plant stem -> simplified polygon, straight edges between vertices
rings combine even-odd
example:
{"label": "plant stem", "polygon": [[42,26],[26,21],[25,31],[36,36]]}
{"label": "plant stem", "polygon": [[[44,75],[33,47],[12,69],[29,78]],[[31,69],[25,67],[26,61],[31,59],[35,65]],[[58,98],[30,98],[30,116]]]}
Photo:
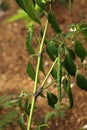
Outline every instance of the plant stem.
{"label": "plant stem", "polygon": [[58,59],[59,58],[56,58],[51,67],[44,80],[41,85],[41,86],[45,86],[44,85],[50,74],[52,70]]}
{"label": "plant stem", "polygon": [[52,65],[50,69],[45,77],[45,78],[40,87],[34,95],[36,98],[38,96],[44,87],[44,85],[46,82],[53,68],[57,61],[57,58],[56,58]]}
{"label": "plant stem", "polygon": [[[40,48],[39,53],[37,61],[36,73],[35,80],[33,93],[35,93],[37,89],[38,77],[40,64],[41,59],[41,55],[44,43],[45,36],[47,31],[48,23],[48,19],[45,26],[44,32],[40,46]],[[35,98],[33,95],[32,100],[31,108],[30,113],[30,114],[28,118],[27,130],[30,130],[31,128],[32,118],[34,110],[35,102]]]}

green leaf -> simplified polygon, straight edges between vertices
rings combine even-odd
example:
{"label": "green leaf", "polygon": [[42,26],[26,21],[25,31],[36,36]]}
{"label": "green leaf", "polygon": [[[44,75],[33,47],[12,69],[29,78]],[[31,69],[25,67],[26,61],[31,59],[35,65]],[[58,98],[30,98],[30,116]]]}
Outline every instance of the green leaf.
{"label": "green leaf", "polygon": [[47,112],[47,113],[44,118],[44,122],[47,122],[51,119],[56,117],[57,116],[57,112],[53,111],[51,112]]}
{"label": "green leaf", "polygon": [[39,17],[35,11],[30,0],[16,0],[17,4],[28,14],[30,18],[39,24],[41,24],[40,21]]}
{"label": "green leaf", "polygon": [[34,32],[30,31],[27,36],[26,42],[26,46],[29,53],[31,54],[35,54],[34,47],[33,49],[32,43],[32,39],[33,33]]}
{"label": "green leaf", "polygon": [[4,115],[3,116],[0,121],[0,128],[2,128],[9,124],[10,123],[12,123],[14,119],[17,115],[17,111],[15,110],[10,112],[9,112]]}
{"label": "green leaf", "polygon": [[12,16],[8,19],[7,18],[7,22],[13,22],[20,19],[28,19],[28,15],[24,10],[20,9],[16,12],[18,13]]}
{"label": "green leaf", "polygon": [[40,8],[44,10],[45,8],[45,2],[44,2],[41,0],[35,0],[35,2]]}
{"label": "green leaf", "polygon": [[45,130],[46,128],[50,128],[49,127],[46,123],[42,122],[40,123],[39,123],[36,129],[37,130]]}
{"label": "green leaf", "polygon": [[54,79],[57,79],[57,72],[55,68],[53,68],[51,72],[51,76],[52,75]]}
{"label": "green leaf", "polygon": [[14,100],[9,100],[2,105],[7,108],[11,108],[16,105],[17,105],[18,101],[17,99],[12,99]]}
{"label": "green leaf", "polygon": [[76,83],[80,89],[82,89],[86,91],[87,91],[87,80],[84,76],[79,73],[78,72],[76,79]]}
{"label": "green leaf", "polygon": [[52,93],[48,91],[47,92],[47,97],[48,103],[51,107],[55,108],[55,104],[56,104],[58,100],[56,96]]}
{"label": "green leaf", "polygon": [[10,96],[6,95],[2,95],[1,97],[0,95],[0,106],[3,106],[6,101],[7,103],[7,101],[12,99],[13,96],[11,94]]}
{"label": "green leaf", "polygon": [[58,109],[58,114],[59,118],[63,118],[65,114],[65,111],[61,109],[59,111]]}
{"label": "green leaf", "polygon": [[47,46],[46,50],[50,58],[54,61],[57,55],[57,49],[55,43],[53,41],[49,41],[47,44]]}
{"label": "green leaf", "polygon": [[25,129],[24,120],[24,114],[20,115],[20,117],[18,119],[18,123],[20,127],[22,130],[27,130]]}
{"label": "green leaf", "polygon": [[75,52],[77,55],[81,60],[82,62],[84,60],[87,55],[87,53],[85,49],[80,41],[76,41],[75,44],[74,48]]}
{"label": "green leaf", "polygon": [[69,99],[69,104],[70,104],[69,108],[72,108],[73,106],[73,96],[71,90],[70,84],[70,80],[68,78],[68,80],[65,78],[64,77],[63,83],[63,87]]}
{"label": "green leaf", "polygon": [[25,104],[24,109],[27,115],[29,115],[31,106],[29,99],[29,97],[27,97]]}
{"label": "green leaf", "polygon": [[44,75],[45,73],[43,65],[43,59],[41,57],[40,66],[40,70]]}
{"label": "green leaf", "polygon": [[12,99],[13,97],[13,95],[7,96],[9,95],[4,95],[0,97],[0,106],[5,108],[9,108],[14,106],[15,105],[16,105],[18,100],[16,99]]}
{"label": "green leaf", "polygon": [[66,54],[64,62],[64,66],[70,75],[75,76],[76,72],[76,67],[73,60],[69,54]]}
{"label": "green leaf", "polygon": [[41,24],[40,21],[39,17],[36,12],[32,6],[32,2],[31,4],[30,0],[24,0],[24,3],[28,14],[30,18],[39,24]]}
{"label": "green leaf", "polygon": [[63,32],[62,31],[59,26],[57,22],[56,18],[52,11],[48,14],[48,20],[51,25],[51,26],[54,30],[55,32],[59,34]]}
{"label": "green leaf", "polygon": [[26,70],[29,77],[34,81],[35,79],[35,73],[36,73],[32,64],[29,62],[27,66],[27,69]]}
{"label": "green leaf", "polygon": [[26,12],[26,10],[25,6],[23,2],[23,0],[15,0],[18,5]]}
{"label": "green leaf", "polygon": [[61,0],[59,1],[65,5],[67,4],[66,0]]}
{"label": "green leaf", "polygon": [[79,28],[83,35],[87,37],[87,24],[85,23],[83,23],[79,25]]}
{"label": "green leaf", "polygon": [[72,32],[68,32],[67,34],[64,34],[64,39],[67,39],[71,37],[72,36]]}
{"label": "green leaf", "polygon": [[75,53],[72,49],[68,48],[67,51],[68,49],[69,54],[74,61],[76,57],[75,54]]}

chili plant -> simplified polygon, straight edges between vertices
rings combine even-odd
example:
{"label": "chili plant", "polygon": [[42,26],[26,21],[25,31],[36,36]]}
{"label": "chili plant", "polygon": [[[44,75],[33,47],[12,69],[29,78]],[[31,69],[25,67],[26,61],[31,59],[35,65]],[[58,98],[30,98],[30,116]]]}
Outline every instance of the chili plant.
{"label": "chili plant", "polygon": [[[53,12],[52,8],[54,5],[53,3],[57,1],[55,0],[32,0],[34,1],[28,0],[15,0],[24,12],[24,17],[25,15],[28,21],[28,32],[26,40],[26,44],[28,51],[30,55],[30,58],[26,69],[29,77],[34,81],[34,86],[33,91],[34,92],[30,93],[24,91],[20,94],[18,98],[19,100],[19,105],[24,111],[20,117],[19,116],[18,122],[22,130],[30,130],[33,120],[33,116],[35,108],[35,104],[39,96],[46,97],[48,102],[48,105],[53,108],[58,110],[65,105],[62,101],[63,97],[62,94],[64,89],[65,92],[69,100],[69,104],[66,108],[72,108],[73,106],[73,95],[71,89],[71,79],[73,76],[76,80],[76,83],[78,87],[86,91],[87,91],[87,80],[82,73],[82,70],[85,70],[87,66],[86,58],[87,56],[87,51],[82,42],[80,36],[84,37],[85,41],[86,42],[87,42],[87,24],[82,22],[83,23],[74,24],[70,25],[69,31],[67,33],[63,33],[63,31],[58,23],[58,22],[54,13]],[[44,53],[49,56],[49,59],[51,64],[50,69],[49,69],[47,74],[46,74],[43,61],[44,59]],[[51,38],[47,36],[48,26],[49,24],[52,29],[53,29],[55,33],[54,34]],[[38,44],[39,50],[40,51],[36,51],[35,46],[33,46],[33,38],[35,38]],[[56,85],[56,94],[50,91],[49,88],[55,83]],[[39,125],[36,129],[40,130],[47,126],[46,122],[43,122],[45,123]],[[53,76],[52,81],[49,85],[47,82],[47,78],[48,80],[49,76]],[[37,61],[37,65],[35,66],[31,63],[31,58]],[[43,82],[42,80],[40,80],[39,72],[42,72],[44,76]],[[40,29],[39,35],[38,35],[36,30],[35,29],[36,22],[38,25],[38,32]],[[45,27],[43,27],[42,17],[44,17],[46,22],[45,23]],[[75,64],[78,58],[80,60],[79,64]],[[73,1],[69,0],[70,9],[71,11],[71,2]],[[26,97],[25,100],[20,100],[23,98],[21,97]],[[25,125],[25,120],[27,121],[27,125]],[[66,3],[67,2],[65,0],[61,1]],[[55,112],[50,114],[55,115]],[[30,100],[31,98],[32,96],[32,100]],[[35,57],[37,58],[32,58]],[[86,47],[86,43],[85,44]]]}

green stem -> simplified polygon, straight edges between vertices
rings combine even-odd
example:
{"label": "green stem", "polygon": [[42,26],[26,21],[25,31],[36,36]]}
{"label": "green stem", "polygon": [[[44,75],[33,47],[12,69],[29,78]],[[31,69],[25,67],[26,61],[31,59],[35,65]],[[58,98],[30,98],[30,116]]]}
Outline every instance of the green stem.
{"label": "green stem", "polygon": [[69,2],[70,14],[71,16],[72,10],[72,0],[69,0]]}
{"label": "green stem", "polygon": [[[34,110],[35,102],[35,98],[33,95],[32,100],[31,108],[30,113],[30,114],[28,118],[27,130],[30,130],[31,128],[32,118]],[[37,62],[36,73],[35,80],[33,93],[35,93],[37,89],[38,77],[40,64],[41,58],[41,56],[38,56]],[[48,25],[48,19],[45,26],[44,32],[40,46],[39,55],[41,55],[44,43],[44,41],[47,29]]]}
{"label": "green stem", "polygon": [[49,84],[45,87],[43,88],[46,89],[50,87],[50,86],[54,84],[57,80],[55,80]]}
{"label": "green stem", "polygon": [[59,58],[56,58],[51,67],[44,80],[41,85],[41,86],[45,86],[44,85],[50,74],[52,70],[58,59]]}
{"label": "green stem", "polygon": [[53,68],[57,61],[57,58],[56,58],[52,65],[50,69],[45,77],[45,78],[40,87],[35,94],[35,96],[36,98],[44,87],[44,85],[46,82]]}

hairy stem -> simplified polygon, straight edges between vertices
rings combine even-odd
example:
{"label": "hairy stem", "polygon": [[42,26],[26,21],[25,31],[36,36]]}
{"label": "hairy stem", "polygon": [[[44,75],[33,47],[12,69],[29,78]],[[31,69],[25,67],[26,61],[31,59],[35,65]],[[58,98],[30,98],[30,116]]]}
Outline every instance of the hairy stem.
{"label": "hairy stem", "polygon": [[[39,53],[37,61],[36,73],[35,80],[33,93],[35,93],[37,89],[38,78],[39,70],[41,58],[40,54],[41,55],[44,43],[45,36],[47,31],[48,23],[48,19],[45,26],[44,32],[40,46]],[[31,128],[32,119],[35,105],[35,96],[32,97],[32,102],[31,107],[30,114],[28,118],[27,130],[30,130]]]}

